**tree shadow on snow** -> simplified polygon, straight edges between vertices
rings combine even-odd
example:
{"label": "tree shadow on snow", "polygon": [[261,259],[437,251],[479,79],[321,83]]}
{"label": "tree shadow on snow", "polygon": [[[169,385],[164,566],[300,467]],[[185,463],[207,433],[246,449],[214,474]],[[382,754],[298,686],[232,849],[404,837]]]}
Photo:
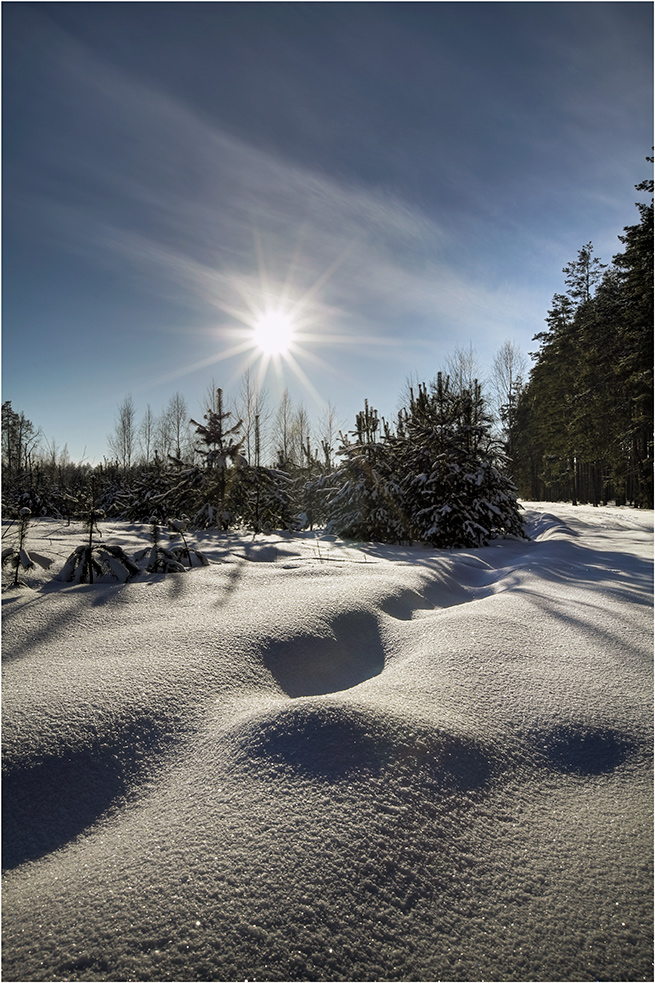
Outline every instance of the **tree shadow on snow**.
{"label": "tree shadow on snow", "polygon": [[242,579],[246,562],[243,558],[230,556],[229,561],[225,568],[225,576],[220,585],[220,592],[216,601],[216,606],[220,607],[226,604],[229,600],[232,594],[236,592]]}
{"label": "tree shadow on snow", "polygon": [[2,867],[6,870],[54,851],[75,838],[113,807],[123,804],[152,750],[159,756],[170,738],[156,721],[133,721],[119,733],[97,738],[78,749],[63,750],[61,754],[19,764],[14,769],[8,762],[2,783]]}
{"label": "tree shadow on snow", "polygon": [[[40,592],[32,597],[27,602],[33,610],[35,627],[24,633],[24,637],[20,644],[14,644],[12,637],[13,627],[10,608],[5,612],[5,598],[3,598],[2,651],[2,662],[9,662],[33,654],[35,647],[51,644],[53,635],[64,635],[83,618],[85,599],[80,593],[75,596],[75,602],[66,606],[64,610],[58,609],[46,608],[47,618],[41,618],[41,611],[44,604],[47,604],[47,594]],[[25,604],[20,607],[24,610]]]}
{"label": "tree shadow on snow", "polygon": [[485,749],[464,735],[439,731],[409,732],[404,725],[390,725],[373,715],[341,706],[319,707],[306,704],[259,722],[250,732],[240,748],[242,760],[265,763],[309,777],[330,782],[380,776],[401,786],[418,782],[424,789],[437,793],[481,791],[488,786],[492,773],[492,763]]}
{"label": "tree shadow on snow", "polygon": [[580,543],[567,541],[557,543],[554,549],[551,543],[545,543],[543,551],[536,549],[530,560],[537,565],[532,569],[544,580],[577,588],[596,590],[618,602],[652,606],[653,578],[653,567],[650,561],[631,553],[599,550]]}
{"label": "tree shadow on snow", "polygon": [[552,768],[565,773],[583,776],[599,775],[610,772],[619,767],[636,748],[635,742],[626,736],[607,729],[594,728],[586,729],[561,726],[542,736],[540,743],[540,751]]}

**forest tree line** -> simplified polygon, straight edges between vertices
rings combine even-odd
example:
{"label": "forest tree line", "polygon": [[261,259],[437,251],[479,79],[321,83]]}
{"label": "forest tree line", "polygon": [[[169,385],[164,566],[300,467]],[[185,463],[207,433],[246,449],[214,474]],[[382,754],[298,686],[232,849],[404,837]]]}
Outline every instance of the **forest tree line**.
{"label": "forest tree line", "polygon": [[[535,336],[538,346],[526,385],[517,384],[506,412],[510,436],[507,451],[512,460],[512,476],[522,497],[534,500],[560,500],[597,504],[609,501],[653,508],[653,200],[649,204],[637,203],[640,222],[625,228],[619,239],[624,247],[607,266],[594,256],[592,243],[587,243],[564,269],[566,290],[555,294],[546,318],[547,329]],[[638,191],[653,193],[653,180],[647,180],[636,186]]]}
{"label": "forest tree line", "polygon": [[[475,350],[456,349],[430,383],[408,379],[396,419],[387,422],[366,401],[351,430],[344,434],[331,404],[317,424],[285,392],[274,411],[267,396],[246,372],[236,399],[228,409],[221,388],[212,381],[205,395],[202,420],[192,418],[183,396],[177,392],[158,416],[148,406],[140,421],[131,395],[119,406],[103,464],[95,466],[70,461],[66,450],[44,441],[41,431],[8,401],[2,407],[3,508],[8,518],[27,505],[34,515],[75,518],[91,488],[107,516],[139,522],[186,514],[196,526],[244,526],[257,530],[330,524],[344,535],[396,542],[419,540],[438,545],[477,545],[500,533],[521,533],[516,498],[653,506],[653,200],[637,205],[641,220],[618,236],[624,247],[608,267],[595,257],[589,242],[563,270],[565,291],[555,294],[528,373],[526,358],[514,342],[506,342],[496,354],[488,381],[482,385]],[[636,187],[652,194],[652,180]]]}

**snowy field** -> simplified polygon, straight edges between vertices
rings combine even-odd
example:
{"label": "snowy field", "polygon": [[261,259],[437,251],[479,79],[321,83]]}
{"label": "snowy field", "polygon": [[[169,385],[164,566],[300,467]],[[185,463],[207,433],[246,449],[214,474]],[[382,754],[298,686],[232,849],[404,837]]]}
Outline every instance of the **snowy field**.
{"label": "snowy field", "polygon": [[[251,537],[204,532],[196,538],[213,563],[183,574],[143,574],[127,584],[64,585],[40,571],[31,588],[3,593],[4,884],[3,980],[469,980],[652,980],[652,511],[525,503],[530,542],[499,541],[487,548],[451,551],[346,543],[318,535]],[[27,546],[55,557],[54,571],[83,539],[81,528],[50,520],[33,523]],[[148,527],[113,523],[103,526],[104,538],[134,553],[148,543]]]}

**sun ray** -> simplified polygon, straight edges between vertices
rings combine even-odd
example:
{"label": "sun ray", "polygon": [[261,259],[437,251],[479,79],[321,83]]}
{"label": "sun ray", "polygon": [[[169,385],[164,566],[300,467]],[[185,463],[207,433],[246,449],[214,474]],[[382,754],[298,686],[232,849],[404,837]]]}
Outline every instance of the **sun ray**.
{"label": "sun ray", "polygon": [[312,396],[322,409],[326,406],[326,400],[320,394],[307,375],[302,368],[291,354],[287,353],[285,357],[286,362],[304,387]]}
{"label": "sun ray", "polygon": [[220,362],[237,356],[251,349],[252,346],[250,342],[245,341],[240,344],[236,345],[229,349],[192,363],[186,365],[168,373],[161,375],[144,385],[139,387],[140,391],[156,387],[170,382]]}
{"label": "sun ray", "polygon": [[257,387],[261,388],[260,375],[262,364],[262,354],[257,350],[251,348],[244,360],[237,363],[227,380],[226,387],[228,390],[236,383],[239,378],[253,366],[257,365]]}
{"label": "sun ray", "polygon": [[315,281],[299,299],[298,304],[303,305],[312,300],[323,286],[343,263],[354,248],[358,240],[352,240],[344,249],[341,253],[325,271],[317,277]]}

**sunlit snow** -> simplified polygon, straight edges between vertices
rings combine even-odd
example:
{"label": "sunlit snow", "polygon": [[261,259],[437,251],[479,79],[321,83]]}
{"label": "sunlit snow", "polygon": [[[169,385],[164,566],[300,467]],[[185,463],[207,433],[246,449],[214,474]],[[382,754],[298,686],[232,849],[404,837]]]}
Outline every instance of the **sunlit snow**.
{"label": "sunlit snow", "polygon": [[[142,574],[126,583],[66,584],[51,579],[84,533],[55,520],[33,521],[26,546],[56,559],[50,572],[36,570],[28,587],[3,593],[4,885],[4,980],[642,980],[652,978],[652,511],[525,504],[531,541],[504,540],[482,549],[446,551],[343,542],[320,534],[253,536],[207,531],[194,540],[212,563],[181,574]],[[106,522],[102,536],[134,555],[148,545],[148,527]]]}

